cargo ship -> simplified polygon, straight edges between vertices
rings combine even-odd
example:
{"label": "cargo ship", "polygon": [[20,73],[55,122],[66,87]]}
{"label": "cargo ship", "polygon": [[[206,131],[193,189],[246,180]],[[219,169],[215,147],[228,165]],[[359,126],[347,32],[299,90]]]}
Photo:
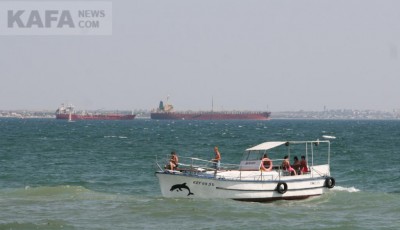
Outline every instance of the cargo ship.
{"label": "cargo ship", "polygon": [[166,103],[165,106],[163,101],[160,101],[158,108],[152,111],[150,115],[151,119],[162,120],[269,120],[270,118],[271,112],[257,112],[235,111],[220,111],[216,112],[212,110],[211,111],[197,112],[193,112],[189,111],[185,112],[173,112],[173,105]]}
{"label": "cargo ship", "polygon": [[106,113],[91,113],[85,112],[83,111],[79,113],[75,112],[74,107],[71,105],[64,106],[64,104],[62,104],[56,111],[55,116],[56,114],[56,119],[62,119],[71,121],[80,120],[130,120],[134,119],[136,115],[134,114],[128,114]]}

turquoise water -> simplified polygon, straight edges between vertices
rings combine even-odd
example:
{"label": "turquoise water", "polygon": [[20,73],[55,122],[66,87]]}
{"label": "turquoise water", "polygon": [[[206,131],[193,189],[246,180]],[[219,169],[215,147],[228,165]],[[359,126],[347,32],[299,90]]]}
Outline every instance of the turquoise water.
{"label": "turquoise water", "polygon": [[[232,121],[173,121],[136,120],[130,121],[79,121],[71,123],[62,120],[42,119],[0,119],[0,229],[283,229],[400,229],[400,149],[400,121],[338,121],[334,120],[318,121],[306,120]],[[194,156],[208,159],[213,156],[213,146],[219,145],[223,163],[238,163],[244,149],[267,140],[315,140],[323,135],[337,136],[332,142],[331,173],[336,179],[336,187],[322,196],[299,201],[280,201],[269,203],[251,203],[228,200],[209,200],[167,199],[162,197],[154,170],[155,155],[163,156],[175,149],[180,156]]]}

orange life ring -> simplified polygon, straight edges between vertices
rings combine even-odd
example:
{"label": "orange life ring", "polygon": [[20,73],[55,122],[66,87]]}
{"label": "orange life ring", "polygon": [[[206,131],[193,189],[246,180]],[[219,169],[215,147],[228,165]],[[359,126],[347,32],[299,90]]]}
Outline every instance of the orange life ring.
{"label": "orange life ring", "polygon": [[[262,158],[261,166],[262,167],[260,167],[262,171],[271,171],[273,166],[273,165],[272,161],[268,158],[264,158],[263,160]],[[269,167],[267,168],[265,168],[264,163],[265,162],[269,162]]]}

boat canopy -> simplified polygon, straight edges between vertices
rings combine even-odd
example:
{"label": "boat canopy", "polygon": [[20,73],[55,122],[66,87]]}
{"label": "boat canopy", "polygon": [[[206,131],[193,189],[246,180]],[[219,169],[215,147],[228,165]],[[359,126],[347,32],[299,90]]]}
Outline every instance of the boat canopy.
{"label": "boat canopy", "polygon": [[253,151],[268,150],[282,145],[286,143],[287,142],[265,142],[260,144],[247,149],[245,150],[248,151]]}

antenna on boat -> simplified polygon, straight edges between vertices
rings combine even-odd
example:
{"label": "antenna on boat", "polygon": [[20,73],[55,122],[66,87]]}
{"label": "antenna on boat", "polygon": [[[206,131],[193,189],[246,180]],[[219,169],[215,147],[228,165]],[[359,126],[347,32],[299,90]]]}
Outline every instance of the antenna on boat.
{"label": "antenna on boat", "polygon": [[213,95],[212,98],[212,107],[211,112],[213,112],[214,104],[213,99]]}

